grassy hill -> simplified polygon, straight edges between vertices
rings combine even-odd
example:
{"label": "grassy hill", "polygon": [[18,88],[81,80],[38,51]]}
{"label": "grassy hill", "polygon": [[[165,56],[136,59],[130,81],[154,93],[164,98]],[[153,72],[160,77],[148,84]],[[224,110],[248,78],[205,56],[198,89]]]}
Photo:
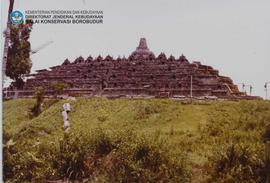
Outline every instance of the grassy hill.
{"label": "grassy hill", "polygon": [[35,101],[31,99],[22,99],[6,101],[3,106],[4,114],[3,132],[4,136],[4,176],[7,181],[14,182],[42,182],[46,180],[55,180],[67,177],[71,179],[92,182],[226,182],[269,182],[270,154],[268,142],[270,138],[270,102],[264,101],[246,101],[234,102],[230,101],[218,102],[195,102],[191,104],[182,103],[178,101],[157,99],[139,100],[120,99],[110,100],[103,98],[96,98],[90,99],[78,98],[74,100],[69,100],[72,108],[70,115],[71,128],[68,133],[64,133],[61,113],[63,104],[68,100],[47,100],[42,104],[42,112],[37,118],[29,119],[29,112]]}

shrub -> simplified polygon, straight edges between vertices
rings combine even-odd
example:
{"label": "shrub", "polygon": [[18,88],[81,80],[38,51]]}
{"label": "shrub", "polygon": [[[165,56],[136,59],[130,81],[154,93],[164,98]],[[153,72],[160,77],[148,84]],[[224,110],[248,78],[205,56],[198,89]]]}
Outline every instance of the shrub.
{"label": "shrub", "polygon": [[108,118],[109,114],[108,116],[108,112],[105,112],[107,111],[102,108],[99,108],[97,109],[98,113],[97,120],[100,122],[105,122]]}
{"label": "shrub", "polygon": [[270,123],[266,125],[263,135],[264,140],[269,141],[270,141]]}
{"label": "shrub", "polygon": [[42,182],[48,174],[51,174],[51,170],[48,162],[43,160],[38,157],[38,153],[36,151],[30,150],[26,150],[22,151],[20,147],[16,147],[19,145],[15,144],[12,146],[5,146],[3,149],[3,156],[4,160],[3,169],[3,178],[5,182],[8,180],[12,180],[12,182]]}
{"label": "shrub", "polygon": [[266,148],[264,154],[262,160],[263,158],[263,167],[259,170],[260,180],[259,178],[260,182],[264,183],[265,182],[270,182],[270,145],[268,144],[267,143]]}
{"label": "shrub", "polygon": [[249,146],[241,144],[236,144],[230,145],[224,149],[219,150],[212,158],[212,162],[210,165],[210,169],[209,176],[210,174],[209,182],[236,182],[243,183],[264,182],[266,175],[263,175],[267,173],[269,177],[269,173],[270,172],[266,173],[266,169],[269,165],[269,160],[263,159],[265,152],[261,149],[254,149]]}
{"label": "shrub", "polygon": [[55,152],[56,156],[55,155],[53,160],[54,164],[54,167],[58,167],[58,174],[59,174],[61,178],[68,178],[71,180],[81,180],[84,176],[84,162],[86,159],[88,154],[87,150],[88,150],[84,136],[79,136],[67,134],[65,134],[63,140],[59,140],[59,148],[57,152]]}
{"label": "shrub", "polygon": [[36,102],[35,104],[31,109],[30,117],[32,118],[33,117],[37,117],[41,112],[41,105],[44,99],[44,91],[43,87],[37,87],[35,90],[35,94]]}
{"label": "shrub", "polygon": [[139,136],[132,132],[132,130],[125,130],[121,132],[115,132],[111,134],[99,131],[100,135],[95,135],[97,138],[93,141],[95,154],[92,154],[91,158],[87,160],[88,172],[91,172],[91,175],[96,175],[96,177],[104,177],[111,182],[181,182],[185,182],[189,181],[189,175],[185,167],[183,156],[179,155],[179,158],[173,157],[169,155],[164,142],[158,139],[160,137],[150,136]]}
{"label": "shrub", "polygon": [[115,143],[114,143],[112,138],[105,132],[101,129],[96,129],[94,137],[92,134],[91,140],[91,144],[90,144],[95,154],[102,156],[104,156],[108,154],[114,149],[116,148]]}
{"label": "shrub", "polygon": [[59,95],[63,93],[66,88],[68,88],[68,84],[67,84],[64,82],[58,81],[54,81],[53,83],[52,81],[51,87],[54,93],[54,95],[56,98],[58,94]]}
{"label": "shrub", "polygon": [[111,132],[105,131],[101,129],[96,129],[90,133],[77,135],[71,134],[66,134],[63,140],[59,142],[60,150],[53,152],[57,155],[50,161],[54,164],[53,166],[57,171],[56,175],[58,175],[62,178],[68,178],[71,180],[78,180],[89,179],[90,181],[117,182],[185,182],[189,181],[189,175],[185,167],[184,158],[180,154],[178,158],[169,155],[168,151],[162,141],[158,140],[157,137],[149,137],[139,136],[132,132],[132,130],[126,130]]}
{"label": "shrub", "polygon": [[151,102],[149,101],[145,102],[139,103],[139,107],[138,105],[135,118],[137,120],[145,119],[149,117],[149,116],[153,114],[160,113],[162,108],[162,106]]}

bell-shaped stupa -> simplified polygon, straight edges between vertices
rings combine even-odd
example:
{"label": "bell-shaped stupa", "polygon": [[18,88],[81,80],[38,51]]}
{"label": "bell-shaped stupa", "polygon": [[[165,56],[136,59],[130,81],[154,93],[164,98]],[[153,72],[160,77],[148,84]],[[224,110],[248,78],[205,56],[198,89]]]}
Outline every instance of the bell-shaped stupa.
{"label": "bell-shaped stupa", "polygon": [[146,39],[145,38],[141,38],[139,44],[139,45],[134,52],[131,53],[133,54],[131,54],[134,59],[138,59],[141,58],[145,59],[149,58],[150,55],[154,55],[153,52],[150,51],[147,45]]}

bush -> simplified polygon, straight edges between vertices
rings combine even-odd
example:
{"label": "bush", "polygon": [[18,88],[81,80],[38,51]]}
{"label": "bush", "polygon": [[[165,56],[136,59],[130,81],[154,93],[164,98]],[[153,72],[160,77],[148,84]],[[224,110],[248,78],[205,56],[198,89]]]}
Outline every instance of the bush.
{"label": "bush", "polygon": [[108,133],[105,132],[101,129],[96,129],[96,130],[93,136],[92,134],[91,140],[91,144],[90,144],[92,149],[95,154],[101,156],[105,156],[109,154],[112,150],[116,148],[115,141],[114,143],[112,137],[110,137]]}
{"label": "bush", "polygon": [[21,151],[21,147],[16,147],[19,145],[15,144],[11,146],[5,146],[3,149],[3,157],[4,161],[3,168],[3,178],[5,182],[8,180],[12,180],[12,182],[42,182],[46,177],[48,175],[52,174],[52,170],[49,163],[43,159],[39,157],[39,153],[38,152],[33,150],[34,149]]}
{"label": "bush", "polygon": [[252,148],[249,146],[241,144],[233,144],[224,149],[219,150],[212,158],[212,162],[210,165],[210,169],[209,176],[210,174],[209,182],[224,182],[251,183],[259,182],[264,183],[268,176],[269,181],[269,153],[266,157],[266,151],[262,149],[256,148]]}
{"label": "bush", "polygon": [[[184,155],[180,155],[177,157],[170,155],[166,146],[159,136],[141,136],[137,135],[131,130],[113,131],[113,132],[96,129],[89,133],[74,133],[65,134],[63,139],[59,141],[58,145],[50,147],[45,145],[40,146],[37,156],[41,157],[43,162],[49,162],[50,164],[43,167],[46,174],[42,176],[49,180],[67,178],[72,181],[76,180],[81,181],[84,179],[88,179],[89,181],[106,182],[181,182],[189,182],[189,175],[185,167]],[[26,180],[37,180],[35,176],[38,171],[33,168],[31,176]],[[16,163],[17,165],[21,163],[20,161],[15,161],[9,166],[12,167]],[[25,161],[28,167],[31,166],[31,161]],[[27,179],[21,176],[18,180],[22,181]],[[20,175],[17,171],[15,175]]]}
{"label": "bush", "polygon": [[71,180],[81,180],[84,176],[84,171],[85,167],[84,166],[84,162],[88,154],[87,155],[87,150],[88,150],[84,140],[87,140],[85,139],[81,139],[77,136],[73,137],[68,134],[65,134],[63,139],[59,143],[59,150],[56,154],[55,159],[52,161],[55,163],[55,167],[58,167],[58,173],[61,177],[62,178],[68,178]]}
{"label": "bush", "polygon": [[263,135],[264,140],[269,141],[270,141],[270,123],[266,125]]}
{"label": "bush", "polygon": [[30,113],[31,111],[30,115],[30,118],[37,117],[41,112],[41,105],[44,99],[44,91],[43,87],[37,87],[35,90],[35,95],[36,101],[35,105],[31,108]]}
{"label": "bush", "polygon": [[135,118],[137,120],[145,119],[149,117],[151,116],[149,115],[160,113],[162,108],[162,106],[149,101],[145,102],[139,103],[139,107],[138,105]]}
{"label": "bush", "polygon": [[263,166],[262,168],[259,172],[260,177],[259,181],[264,183],[265,182],[270,182],[270,145],[268,144],[266,145],[266,149],[265,151],[262,160],[263,158]]}
{"label": "bush", "polygon": [[121,132],[105,133],[99,130],[99,135],[95,135],[96,137],[92,142],[93,152],[96,152],[87,160],[88,170],[92,176],[96,174],[96,178],[101,177],[105,178],[111,182],[185,182],[189,181],[189,176],[185,168],[185,162],[183,156],[180,155],[179,158],[173,157],[168,154],[168,150],[163,141],[159,140],[159,136],[139,136],[132,132],[132,130],[125,130]]}
{"label": "bush", "polygon": [[68,84],[67,84],[64,82],[58,81],[54,81],[53,83],[52,81],[51,87],[54,93],[54,95],[56,98],[58,94],[59,95],[63,93],[66,88],[68,88]]}

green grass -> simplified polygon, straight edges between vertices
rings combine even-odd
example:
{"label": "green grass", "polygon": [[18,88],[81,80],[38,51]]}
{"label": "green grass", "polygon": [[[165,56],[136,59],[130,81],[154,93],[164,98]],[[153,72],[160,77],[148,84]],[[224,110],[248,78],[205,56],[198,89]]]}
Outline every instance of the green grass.
{"label": "green grass", "polygon": [[[231,144],[246,144],[255,148],[257,147],[264,148],[266,144],[262,137],[265,131],[265,127],[270,123],[270,103],[266,101],[246,101],[234,102],[230,101],[216,102],[196,102],[192,104],[182,104],[178,101],[158,99],[136,100],[122,99],[110,100],[103,98],[95,98],[91,99],[77,98],[76,101],[69,101],[63,100],[56,102],[51,102],[45,101],[41,114],[37,118],[30,119],[28,113],[29,109],[33,106],[35,101],[30,99],[22,99],[6,101],[3,108],[4,112],[4,144],[11,140],[18,148],[25,152],[36,152],[37,148],[34,143],[39,139],[42,144],[50,144],[53,146],[66,136],[62,128],[63,123],[61,113],[63,104],[68,101],[71,105],[70,120],[71,125],[70,134],[84,134],[97,129],[102,129],[109,132],[130,129],[135,133],[139,135],[152,135],[159,134],[160,138],[164,139],[171,157],[177,157],[184,154],[187,162],[186,166],[191,175],[191,182],[205,182],[211,178],[211,170],[213,167],[211,158],[223,147],[225,148]],[[214,181],[222,182],[220,178]]]}
{"label": "green grass", "polygon": [[[153,133],[157,131],[161,132],[162,136],[169,137],[171,142],[176,142],[178,138],[182,136],[186,133],[197,134],[199,129],[199,126],[205,124],[207,119],[207,115],[210,109],[210,105],[182,105],[179,102],[167,100],[128,100],[124,99],[116,100],[110,100],[102,98],[88,99],[81,98],[74,101],[70,101],[72,108],[72,112],[70,113],[71,131],[78,132],[87,131],[99,127],[104,128],[109,130],[130,127],[134,128],[139,133]],[[21,99],[17,100],[12,100],[4,103],[4,130],[15,139],[23,136],[32,139],[39,137],[38,133],[42,130],[50,134],[50,135],[39,138],[45,141],[51,138],[57,138],[63,134],[62,127],[62,115],[61,117],[62,106],[66,101],[60,101],[54,104],[47,109],[38,117],[30,120],[28,116],[28,112],[31,106],[34,105],[34,100]],[[169,135],[173,132],[173,136]]]}

